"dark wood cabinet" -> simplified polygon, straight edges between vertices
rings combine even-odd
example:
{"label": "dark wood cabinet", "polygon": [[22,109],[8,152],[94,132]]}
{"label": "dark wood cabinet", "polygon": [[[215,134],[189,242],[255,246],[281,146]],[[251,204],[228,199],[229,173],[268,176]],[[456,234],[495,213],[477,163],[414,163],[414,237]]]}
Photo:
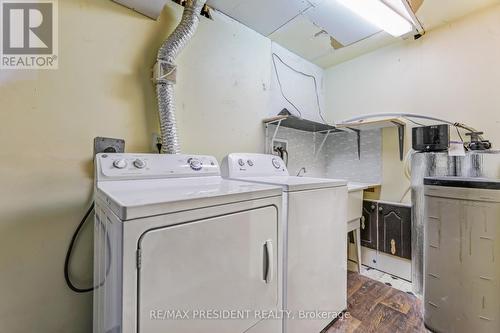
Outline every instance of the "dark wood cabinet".
{"label": "dark wood cabinet", "polygon": [[361,240],[361,245],[375,250],[377,249],[377,202],[365,201],[363,203],[363,215],[361,221],[361,232],[360,236]]}
{"label": "dark wood cabinet", "polygon": [[408,259],[411,259],[411,208],[406,206],[401,206],[383,203],[378,203],[378,250],[385,253]]}
{"label": "dark wood cabinet", "polygon": [[364,201],[363,206],[363,217],[361,223],[361,242],[362,246],[376,250],[388,254],[411,260],[411,207],[404,205],[385,203],[374,201]]}

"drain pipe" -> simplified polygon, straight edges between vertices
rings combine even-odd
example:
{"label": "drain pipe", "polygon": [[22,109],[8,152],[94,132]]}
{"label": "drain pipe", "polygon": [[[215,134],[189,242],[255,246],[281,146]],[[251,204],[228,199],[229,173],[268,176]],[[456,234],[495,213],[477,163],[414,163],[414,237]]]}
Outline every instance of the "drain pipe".
{"label": "drain pipe", "polygon": [[162,143],[161,153],[172,154],[178,154],[181,152],[178,138],[175,111],[174,86],[176,82],[176,75],[177,67],[174,62],[176,58],[193,36],[197,28],[199,21],[199,14],[207,0],[187,0],[180,23],[159,49],[157,57],[157,61],[154,67],[154,76],[153,80],[156,85]]}

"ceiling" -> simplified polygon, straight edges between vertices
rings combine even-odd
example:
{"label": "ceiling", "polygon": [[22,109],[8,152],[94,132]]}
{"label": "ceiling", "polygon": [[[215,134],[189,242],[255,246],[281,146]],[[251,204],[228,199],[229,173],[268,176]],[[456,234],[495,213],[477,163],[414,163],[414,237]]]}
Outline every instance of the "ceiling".
{"label": "ceiling", "polygon": [[[399,40],[372,25],[347,9],[335,0],[208,0],[209,5],[267,37],[300,56],[322,67],[329,67],[356,57],[395,42]],[[500,0],[425,0],[416,13],[416,17],[424,29],[428,31],[480,9],[500,3]],[[397,10],[404,6],[402,2],[408,0],[383,0]],[[422,0],[410,0],[413,5],[423,2]]]}

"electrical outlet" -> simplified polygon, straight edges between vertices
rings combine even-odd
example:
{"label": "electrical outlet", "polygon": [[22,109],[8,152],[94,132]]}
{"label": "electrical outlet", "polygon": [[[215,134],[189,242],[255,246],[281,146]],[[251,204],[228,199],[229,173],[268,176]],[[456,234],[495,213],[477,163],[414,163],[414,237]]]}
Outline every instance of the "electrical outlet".
{"label": "electrical outlet", "polygon": [[121,139],[110,138],[102,137],[98,137],[94,138],[94,156],[99,153],[124,153],[125,147],[125,140]]}
{"label": "electrical outlet", "polygon": [[272,143],[273,149],[273,154],[277,154],[276,148],[282,148],[286,151],[288,151],[288,141],[283,139],[274,139]]}

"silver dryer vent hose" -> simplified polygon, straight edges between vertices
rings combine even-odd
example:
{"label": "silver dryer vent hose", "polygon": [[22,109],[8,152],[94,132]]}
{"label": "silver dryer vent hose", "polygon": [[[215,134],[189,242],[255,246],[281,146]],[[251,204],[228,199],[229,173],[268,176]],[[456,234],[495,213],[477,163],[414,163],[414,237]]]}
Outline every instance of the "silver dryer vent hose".
{"label": "silver dryer vent hose", "polygon": [[197,28],[199,21],[199,14],[207,0],[187,0],[180,23],[159,49],[157,57],[157,61],[154,71],[154,81],[156,85],[159,112],[160,126],[162,141],[162,148],[160,152],[170,154],[179,154],[181,150],[179,144],[175,112],[174,84],[176,83],[176,66],[174,62],[176,58],[193,36]]}

